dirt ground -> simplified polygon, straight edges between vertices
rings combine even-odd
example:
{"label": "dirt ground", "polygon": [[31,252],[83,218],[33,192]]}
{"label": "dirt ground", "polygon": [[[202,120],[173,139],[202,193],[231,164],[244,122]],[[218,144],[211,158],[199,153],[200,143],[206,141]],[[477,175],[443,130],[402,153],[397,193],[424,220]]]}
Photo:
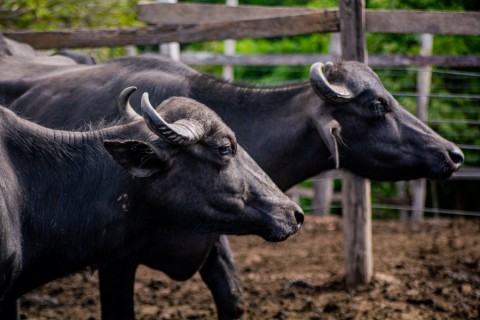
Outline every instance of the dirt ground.
{"label": "dirt ground", "polygon": [[[229,237],[244,283],[244,294],[248,307],[247,319],[454,319],[480,319],[480,220],[452,219],[428,220],[413,230],[398,222],[373,222],[374,279],[371,284],[348,290],[344,284],[344,257],[342,221],[336,217],[319,218],[308,216],[301,232],[296,236],[282,243],[274,244],[268,243],[257,237]],[[137,319],[215,319],[215,308],[208,290],[198,275],[185,282],[174,282],[160,272],[141,267],[137,273],[136,292]],[[22,319],[99,319],[99,296],[97,288],[97,274],[86,273],[68,277],[44,286],[22,297]]]}

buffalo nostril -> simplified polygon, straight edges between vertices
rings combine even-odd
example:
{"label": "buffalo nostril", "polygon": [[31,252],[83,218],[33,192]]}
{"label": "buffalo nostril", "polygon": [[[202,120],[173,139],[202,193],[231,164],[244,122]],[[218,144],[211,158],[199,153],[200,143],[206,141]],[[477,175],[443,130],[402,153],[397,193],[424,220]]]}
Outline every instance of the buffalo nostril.
{"label": "buffalo nostril", "polygon": [[450,149],[448,153],[450,158],[454,164],[457,170],[458,169],[459,169],[461,165],[462,165],[464,161],[464,157],[463,153],[459,148],[455,147],[455,148],[451,150]]}
{"label": "buffalo nostril", "polygon": [[297,211],[297,209],[294,213],[295,218],[298,226],[301,226],[303,224],[304,220],[304,215],[301,211]]}

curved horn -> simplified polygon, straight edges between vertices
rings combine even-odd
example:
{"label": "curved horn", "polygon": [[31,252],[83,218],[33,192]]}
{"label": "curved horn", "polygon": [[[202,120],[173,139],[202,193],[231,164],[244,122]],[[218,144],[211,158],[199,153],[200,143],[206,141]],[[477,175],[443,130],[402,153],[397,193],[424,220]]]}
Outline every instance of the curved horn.
{"label": "curved horn", "polygon": [[128,120],[132,120],[138,117],[139,117],[139,115],[131,106],[129,102],[129,99],[133,93],[137,90],[137,88],[133,86],[123,89],[118,98],[118,107],[121,117],[122,117]]}
{"label": "curved horn", "polygon": [[145,92],[142,96],[141,103],[142,114],[148,126],[151,130],[171,144],[180,145],[188,145],[193,144],[200,140],[204,136],[205,132],[203,126],[198,121],[191,119],[181,119],[172,124],[167,123],[154,109],[149,100],[148,93]]}
{"label": "curved horn", "polygon": [[[354,96],[349,89],[343,86],[335,85],[329,83],[323,72],[324,63],[317,62],[312,65],[310,69],[310,81],[313,88],[317,94],[327,102],[334,104],[341,104],[346,103],[353,99]],[[326,65],[334,65],[330,62],[327,62]]]}

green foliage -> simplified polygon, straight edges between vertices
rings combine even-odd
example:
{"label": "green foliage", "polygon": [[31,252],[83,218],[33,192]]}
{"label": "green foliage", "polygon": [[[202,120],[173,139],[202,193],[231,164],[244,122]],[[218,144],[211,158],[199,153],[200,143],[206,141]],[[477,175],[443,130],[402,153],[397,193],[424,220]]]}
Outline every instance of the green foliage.
{"label": "green foliage", "polygon": [[433,51],[434,54],[455,55],[465,55],[480,54],[480,36],[461,36],[443,35],[435,36]]}
{"label": "green foliage", "polygon": [[419,50],[419,39],[418,35],[400,34],[396,34],[368,33],[366,36],[367,48],[369,54],[393,54],[414,55],[418,54]]}
{"label": "green foliage", "polygon": [[51,0],[3,0],[0,4],[0,26],[5,29],[20,29],[47,30],[63,28],[94,27],[127,26],[138,25],[136,18],[136,0],[105,0],[99,1]]}
{"label": "green foliage", "polygon": [[[0,29],[7,29],[52,30],[66,28],[90,28],[128,26],[142,25],[136,19],[136,0],[103,0],[99,1],[87,0],[82,1],[70,0],[2,0],[0,3]],[[104,61],[125,54],[125,48],[102,48],[100,49],[87,49],[83,50],[96,57],[97,61]]]}
{"label": "green foliage", "polygon": [[366,8],[391,9],[405,9],[428,10],[465,10],[465,1],[461,0],[444,0],[442,1],[434,0],[383,0],[366,0]]}
{"label": "green foliage", "polygon": [[[397,185],[391,182],[371,182],[372,205],[388,203],[390,197],[394,197],[398,194]],[[387,219],[398,218],[399,214],[398,210],[394,209],[377,208],[372,211],[372,219]]]}
{"label": "green foliage", "polygon": [[[313,34],[315,35],[304,35],[266,39],[245,39],[237,41],[236,50],[238,54],[281,54],[308,53],[328,53],[329,35]],[[308,74],[308,66],[303,67],[295,66],[268,66],[259,67],[237,66],[235,69],[235,78],[244,81],[254,81],[259,84],[272,84],[296,80],[305,78]]]}

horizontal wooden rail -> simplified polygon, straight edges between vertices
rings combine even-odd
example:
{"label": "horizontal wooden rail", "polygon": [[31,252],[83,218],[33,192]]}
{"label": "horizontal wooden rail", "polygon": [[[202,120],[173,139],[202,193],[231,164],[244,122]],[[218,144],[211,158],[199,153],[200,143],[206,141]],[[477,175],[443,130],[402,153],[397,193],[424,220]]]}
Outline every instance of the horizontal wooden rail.
{"label": "horizontal wooden rail", "polygon": [[[302,34],[340,32],[339,11],[335,9],[325,10],[294,8],[254,7],[228,7],[221,5],[178,4],[150,4],[147,11],[143,5],[138,6],[141,13],[145,11],[143,19],[150,22],[157,21],[150,16],[157,10],[162,9],[162,16],[168,16],[169,12],[174,12],[171,17],[165,20],[168,24],[139,27],[92,29],[69,29],[50,31],[3,31],[5,35],[15,40],[29,44],[36,49],[103,47],[165,43],[172,42],[186,43],[230,39],[253,38],[264,38]],[[442,12],[420,11],[366,10],[366,32],[405,33],[416,33],[480,35],[480,12]],[[187,6],[190,11],[180,20],[182,9]],[[221,19],[223,14],[226,21]],[[205,10],[206,5],[210,10]],[[175,21],[180,23],[170,24]]]}
{"label": "horizontal wooden rail", "polygon": [[458,172],[454,173],[451,179],[454,180],[480,180],[480,168],[478,167],[462,167]]}
{"label": "horizontal wooden rail", "polygon": [[[480,180],[480,168],[476,167],[463,167],[450,178],[452,180]],[[314,190],[310,188],[305,188],[297,185],[286,191],[286,194],[293,198],[297,198],[299,197],[309,199],[313,199],[314,195]],[[384,198],[378,200],[381,202],[386,202],[390,204],[403,205],[409,204],[409,200],[405,197],[397,196],[391,196]],[[324,175],[332,178],[342,178],[342,174],[341,171],[332,171],[331,174]],[[333,193],[331,201],[334,202],[341,202],[341,193]]]}
{"label": "horizontal wooden rail", "polygon": [[[138,19],[149,24],[174,24],[189,23],[193,24],[202,23],[231,22],[255,19],[261,19],[279,17],[284,17],[290,15],[307,14],[325,10],[293,7],[247,6],[230,7],[222,5],[181,3],[175,4],[149,3],[143,2],[138,5]],[[472,12],[397,10],[365,10],[366,32],[389,33],[421,33],[467,35],[480,35],[480,12]],[[335,11],[331,8],[330,12]]]}
{"label": "horizontal wooden rail", "polygon": [[[317,12],[324,10],[315,9],[286,7],[250,6],[227,7],[223,5],[180,3],[176,4],[160,3],[144,3],[138,5],[138,19],[149,24],[180,24],[185,22],[194,23],[230,22],[254,19],[262,19]],[[366,32],[395,33],[422,33],[476,35],[480,35],[480,12],[452,11],[429,11],[407,10],[365,10]]]}
{"label": "horizontal wooden rail", "polygon": [[209,4],[179,3],[157,3],[141,2],[138,6],[138,20],[150,24],[160,25],[167,24],[180,24],[184,23],[193,24],[209,23],[228,22],[282,17],[303,14],[315,13],[323,10],[303,8],[262,6],[245,6],[243,5],[234,7],[230,6]]}
{"label": "horizontal wooden rail", "polygon": [[[191,65],[237,65],[254,66],[258,65],[269,66],[285,65],[298,66],[310,65],[319,61],[333,61],[337,59],[327,54],[275,54],[253,55],[228,55],[200,52],[182,52],[180,60]],[[416,56],[394,55],[369,55],[369,65],[374,66],[408,66],[412,65],[421,66],[425,66],[429,65],[434,66],[467,67],[476,67],[480,66],[480,56],[469,55],[467,56]]]}
{"label": "horizontal wooden rail", "polygon": [[480,12],[452,12],[401,10],[365,10],[366,27],[366,31],[374,33],[396,33],[415,34],[420,33],[461,35],[480,35]]}
{"label": "horizontal wooden rail", "polygon": [[4,35],[17,41],[27,43],[36,49],[69,48],[100,47],[149,44],[156,44],[172,42],[185,43],[218,40],[248,38],[262,38],[292,35],[331,32],[339,32],[338,11],[322,11],[306,14],[302,14],[290,16],[233,22],[227,22],[192,24],[185,24],[116,28],[94,29],[67,29],[51,31],[3,31]]}
{"label": "horizontal wooden rail", "polygon": [[203,52],[182,52],[180,56],[180,60],[185,63],[191,65],[233,65],[256,66],[270,66],[287,65],[298,66],[309,65],[319,61],[332,61],[332,55],[313,54],[309,55],[295,54],[274,54],[252,55],[228,55]]}

